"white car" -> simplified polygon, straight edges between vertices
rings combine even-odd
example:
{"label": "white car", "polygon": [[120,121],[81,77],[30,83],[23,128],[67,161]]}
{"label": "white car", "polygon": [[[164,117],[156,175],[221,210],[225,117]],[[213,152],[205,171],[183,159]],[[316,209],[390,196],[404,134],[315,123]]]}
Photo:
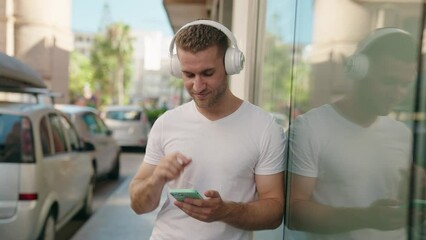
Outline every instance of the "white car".
{"label": "white car", "polygon": [[79,106],[75,105],[57,104],[56,103],[55,108],[60,110],[67,114],[76,127],[77,131],[84,141],[92,143],[95,147],[95,170],[97,176],[105,176],[115,180],[119,178],[120,164],[120,157],[121,149],[112,135],[112,131],[107,127],[103,120],[99,116],[100,112],[92,107]]}
{"label": "white car", "polygon": [[39,104],[25,103],[2,103],[0,105],[0,239],[35,239],[39,237],[54,236],[56,230],[65,224],[77,213],[81,210],[83,215],[89,216],[92,211],[92,202],[94,182],[94,167],[93,144],[83,144],[72,124],[65,115],[51,107]]}
{"label": "white car", "polygon": [[135,105],[131,105],[127,106],[107,106],[103,108],[102,115],[103,118],[108,127],[113,131],[113,136],[117,141],[120,146],[125,147],[134,147],[145,148],[146,146],[150,130],[151,130],[151,125],[146,116],[142,107]]}
{"label": "white car", "polygon": [[[92,205],[94,181],[94,146],[90,143],[83,142],[77,133],[73,125],[66,115],[56,109],[50,104],[41,103],[40,93],[46,93],[50,94],[41,78],[35,71],[16,59],[0,53],[0,188],[0,239],[4,240],[15,239],[23,240],[46,239],[55,239],[56,231],[66,224],[73,216],[80,212],[82,216],[87,217],[92,213]],[[21,100],[27,103],[10,101],[17,101]]]}

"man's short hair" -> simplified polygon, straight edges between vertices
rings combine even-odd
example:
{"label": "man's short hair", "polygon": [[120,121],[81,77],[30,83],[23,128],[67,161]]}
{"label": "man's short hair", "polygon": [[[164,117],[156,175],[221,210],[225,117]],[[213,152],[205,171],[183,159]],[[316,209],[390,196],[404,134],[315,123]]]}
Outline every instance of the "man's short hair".
{"label": "man's short hair", "polygon": [[176,36],[175,40],[176,48],[195,53],[206,49],[212,46],[218,46],[221,53],[224,55],[229,45],[227,36],[220,30],[214,27],[209,25],[200,24],[198,25],[192,25],[185,28],[179,31]]}

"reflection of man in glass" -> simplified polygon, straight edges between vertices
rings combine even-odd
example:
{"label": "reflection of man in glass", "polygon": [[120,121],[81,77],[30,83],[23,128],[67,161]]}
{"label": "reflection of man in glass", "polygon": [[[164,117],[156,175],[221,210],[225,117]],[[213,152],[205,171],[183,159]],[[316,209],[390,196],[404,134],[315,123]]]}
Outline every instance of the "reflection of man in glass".
{"label": "reflection of man in glass", "polygon": [[411,136],[408,128],[387,116],[395,105],[403,99],[415,75],[416,65],[415,58],[416,52],[414,40],[407,32],[393,28],[383,28],[373,32],[359,46],[357,52],[348,60],[348,72],[353,83],[350,91],[339,101],[316,108],[297,118],[294,123],[290,132],[290,161],[289,172],[291,172],[290,207],[290,228],[308,232],[309,239],[405,239],[406,210],[403,206],[406,201],[407,172],[409,167],[410,147]]}

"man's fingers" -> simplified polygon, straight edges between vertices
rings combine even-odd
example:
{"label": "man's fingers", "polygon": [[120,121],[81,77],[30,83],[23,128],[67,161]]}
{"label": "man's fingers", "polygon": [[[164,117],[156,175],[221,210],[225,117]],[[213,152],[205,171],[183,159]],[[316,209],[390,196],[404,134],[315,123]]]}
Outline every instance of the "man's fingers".
{"label": "man's fingers", "polygon": [[209,190],[205,192],[204,195],[209,198],[220,198],[220,195],[218,191],[213,190]]}
{"label": "man's fingers", "polygon": [[189,158],[180,153],[177,153],[176,156],[176,160],[181,166],[185,166],[189,164],[192,161],[191,158]]}

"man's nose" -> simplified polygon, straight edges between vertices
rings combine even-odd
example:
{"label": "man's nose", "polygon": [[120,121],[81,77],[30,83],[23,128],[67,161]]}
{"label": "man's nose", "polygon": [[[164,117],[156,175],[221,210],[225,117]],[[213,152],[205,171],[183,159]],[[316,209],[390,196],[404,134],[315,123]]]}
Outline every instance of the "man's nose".
{"label": "man's nose", "polygon": [[199,92],[203,91],[206,86],[205,82],[204,81],[201,76],[197,75],[198,76],[195,76],[193,84],[193,89],[195,92]]}

